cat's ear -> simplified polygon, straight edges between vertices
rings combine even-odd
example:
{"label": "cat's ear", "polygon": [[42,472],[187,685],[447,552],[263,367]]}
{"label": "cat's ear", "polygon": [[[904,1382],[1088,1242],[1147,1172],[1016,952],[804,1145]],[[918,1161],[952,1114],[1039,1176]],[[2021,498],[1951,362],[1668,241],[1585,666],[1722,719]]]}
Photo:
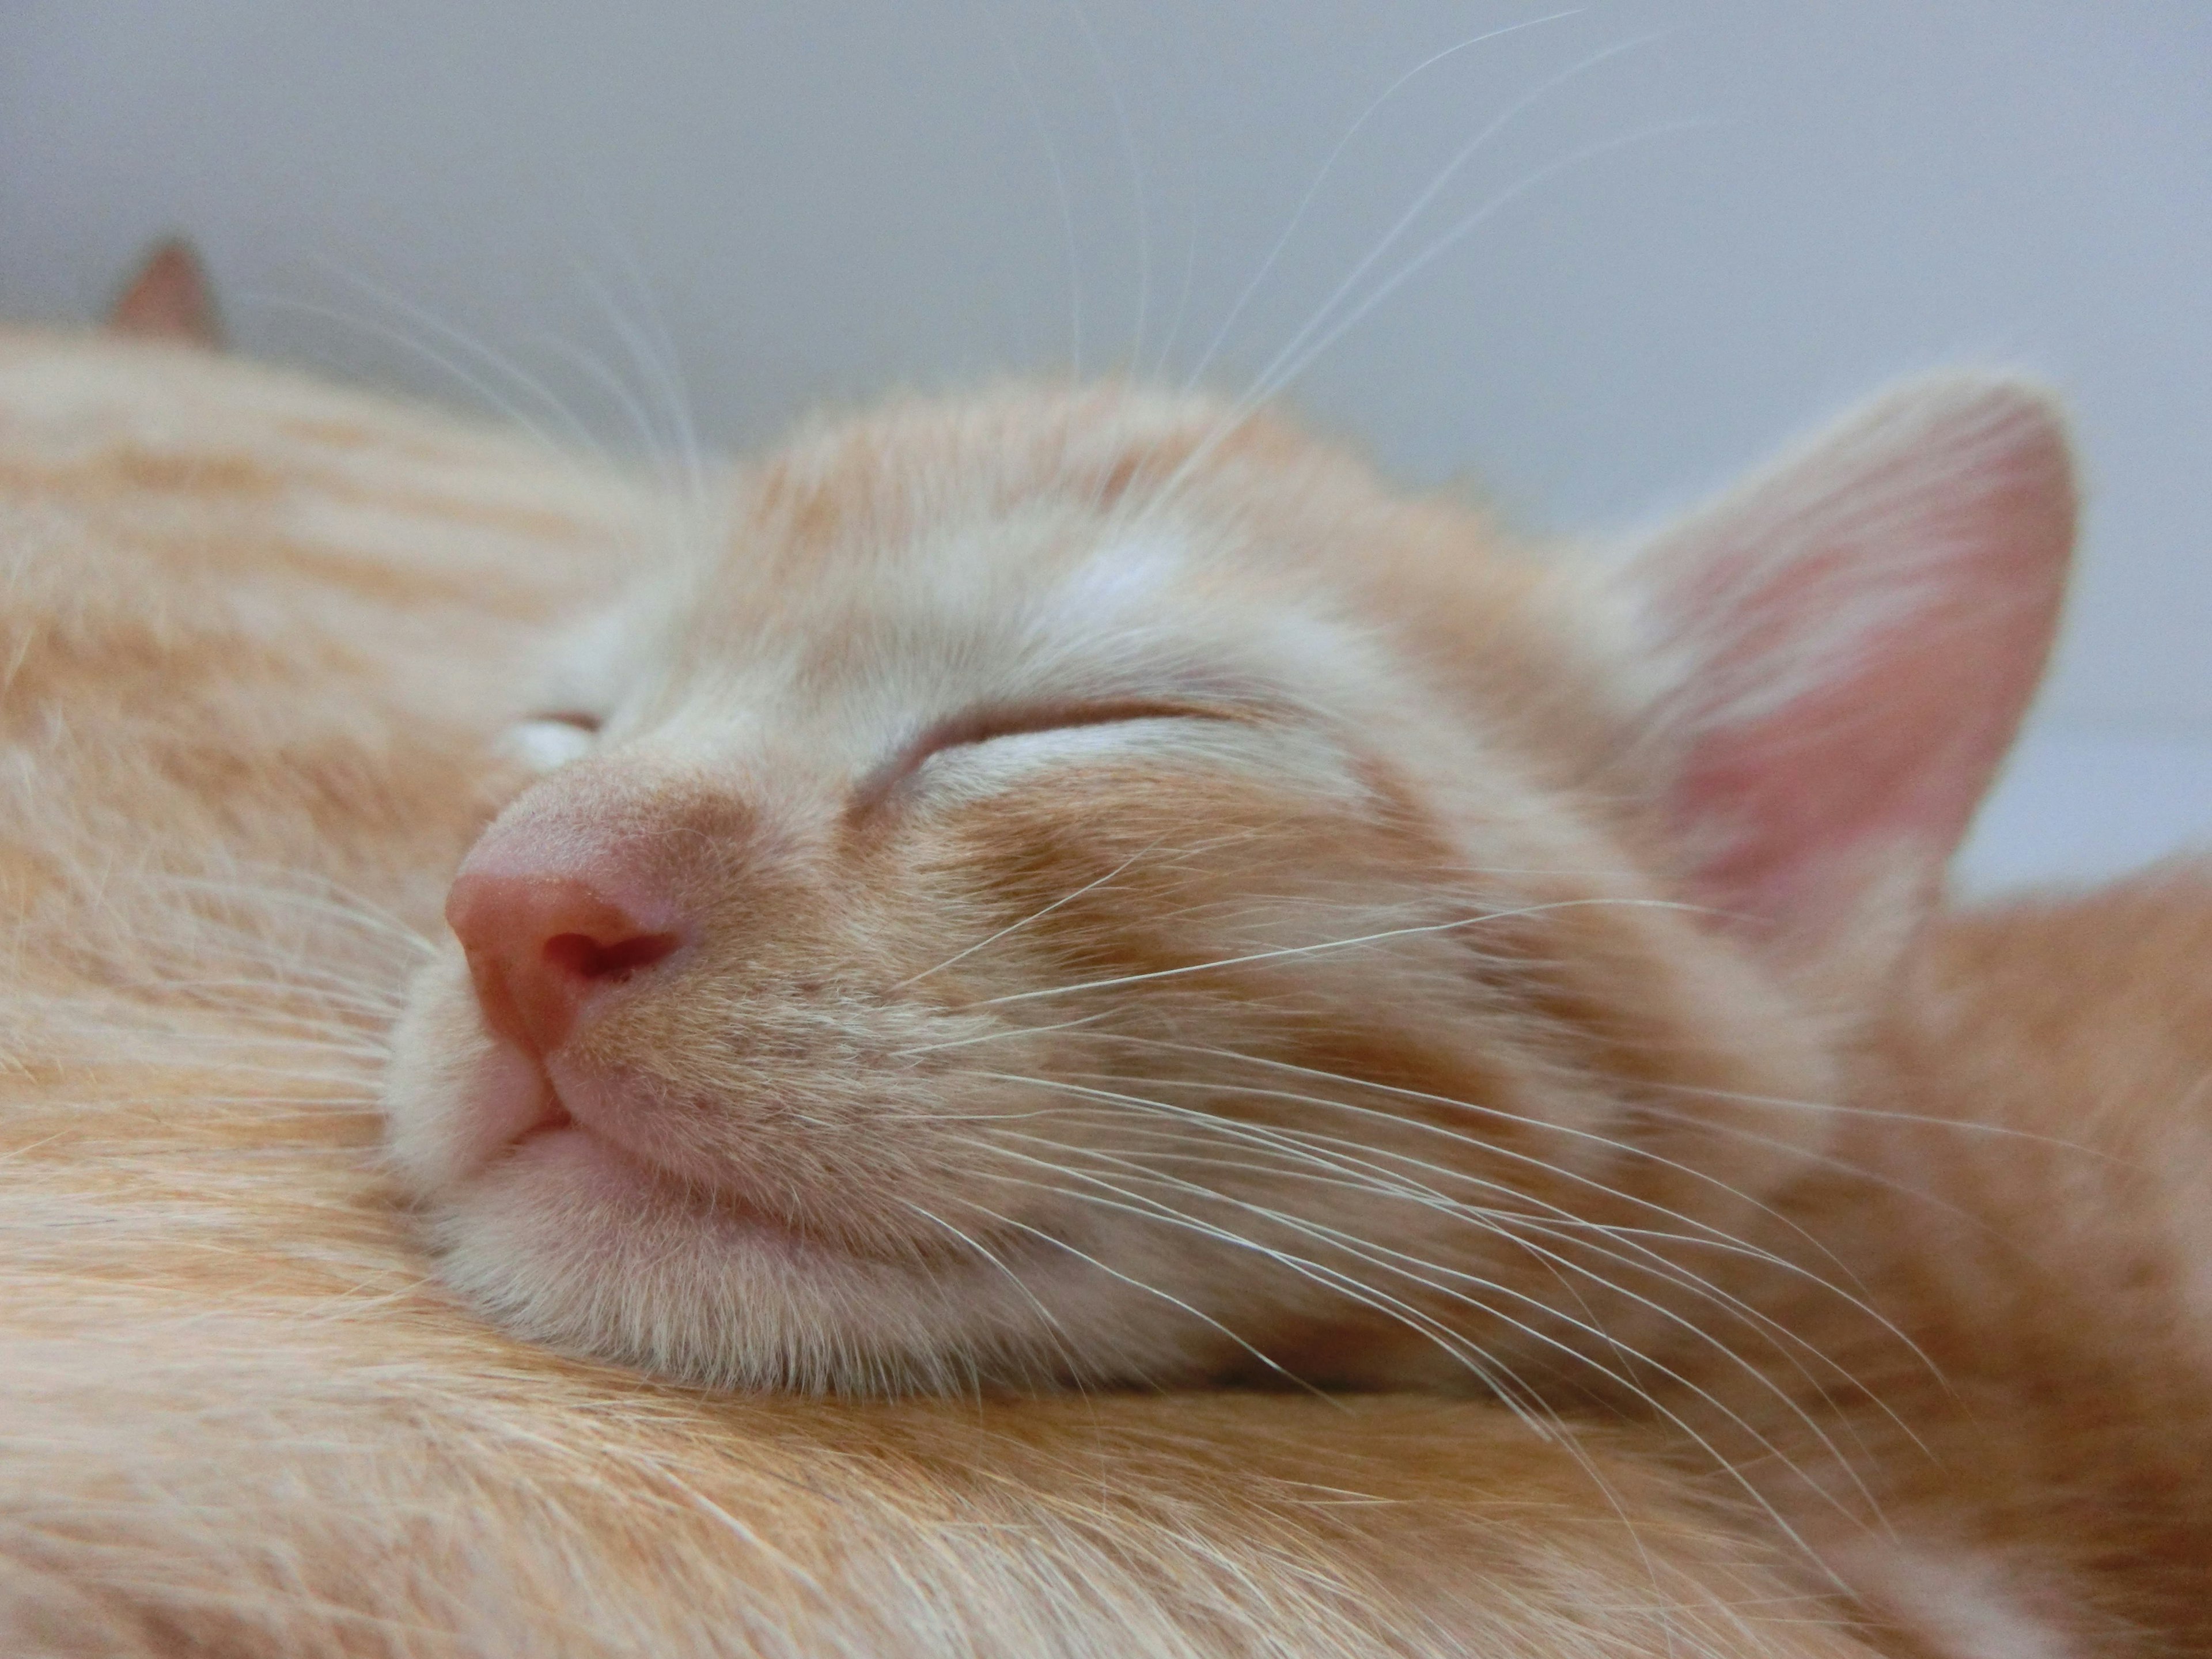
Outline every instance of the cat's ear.
{"label": "cat's ear", "polygon": [[1959,374],[1911,384],[1881,398],[1641,547],[1626,574],[1644,669],[1643,733],[1661,768],[1670,832],[1698,899],[1739,917],[1790,956],[1816,957],[1848,936],[1900,938],[1938,893],[1942,872],[2005,753],[2041,675],[2058,615],[2076,517],[2073,469],[2062,420],[2049,394],[2017,380]]}
{"label": "cat's ear", "polygon": [[182,238],[170,238],[151,250],[109,313],[106,325],[112,332],[137,337],[170,339],[219,349],[223,343],[222,328],[204,267],[191,245]]}

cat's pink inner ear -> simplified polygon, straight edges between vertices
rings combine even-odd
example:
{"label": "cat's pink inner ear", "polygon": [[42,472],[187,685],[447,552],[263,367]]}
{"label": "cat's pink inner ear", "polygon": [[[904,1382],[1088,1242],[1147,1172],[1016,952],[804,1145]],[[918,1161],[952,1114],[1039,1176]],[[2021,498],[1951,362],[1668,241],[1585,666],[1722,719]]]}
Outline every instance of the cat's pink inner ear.
{"label": "cat's pink inner ear", "polygon": [[1917,384],[1889,395],[1650,544],[1635,562],[1632,586],[1651,668],[1648,732],[1666,766],[1668,811],[1698,898],[1808,946],[1850,923],[1853,909],[1874,897],[1926,902],[2004,756],[2041,675],[2058,614],[2076,516],[2072,465],[2062,422],[2048,395],[2021,381],[1954,376]]}
{"label": "cat's pink inner ear", "polygon": [[222,331],[204,267],[191,245],[181,238],[171,238],[152,249],[108,314],[107,327],[112,332],[144,337],[164,338],[219,349],[222,343]]}

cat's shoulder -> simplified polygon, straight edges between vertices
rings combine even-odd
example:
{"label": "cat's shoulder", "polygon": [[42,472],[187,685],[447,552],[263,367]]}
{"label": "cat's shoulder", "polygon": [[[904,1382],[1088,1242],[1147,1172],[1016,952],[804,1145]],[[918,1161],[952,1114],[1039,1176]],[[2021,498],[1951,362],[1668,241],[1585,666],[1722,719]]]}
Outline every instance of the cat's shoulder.
{"label": "cat's shoulder", "polygon": [[2053,1037],[2071,1035],[2123,1048],[2131,1030],[2167,1029],[2212,1053],[2212,851],[2177,855],[2100,887],[2030,891],[1960,908],[1944,918],[1931,932],[1925,970],[1951,1003],[2006,1009],[2014,1020],[2033,1013],[2038,1028]]}

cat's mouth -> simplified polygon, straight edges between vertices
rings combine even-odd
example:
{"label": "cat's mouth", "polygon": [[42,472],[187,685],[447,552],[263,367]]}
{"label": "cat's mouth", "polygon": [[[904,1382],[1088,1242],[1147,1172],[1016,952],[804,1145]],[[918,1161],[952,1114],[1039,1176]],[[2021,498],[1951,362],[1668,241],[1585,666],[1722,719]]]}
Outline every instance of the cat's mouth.
{"label": "cat's mouth", "polygon": [[757,1241],[793,1251],[837,1250],[841,1245],[735,1192],[726,1180],[708,1181],[653,1158],[571,1110],[561,1091],[547,1078],[538,1113],[507,1145],[501,1160],[525,1176],[542,1175],[582,1197],[595,1194],[634,1200],[641,1195],[656,1206],[711,1215],[719,1224],[741,1228]]}
{"label": "cat's mouth", "polygon": [[695,1191],[703,1185],[696,1174],[673,1167],[611,1127],[621,1116],[621,1103],[611,1098],[611,1091],[580,1075],[556,1078],[552,1064],[505,1039],[496,1036],[475,1079],[475,1115],[484,1133],[476,1170],[481,1176],[499,1166],[543,1161],[546,1146],[557,1143],[567,1160],[592,1153],[609,1164],[609,1175]]}
{"label": "cat's mouth", "polygon": [[709,1190],[719,1200],[725,1182],[704,1181],[700,1173],[678,1168],[611,1127],[609,1120],[620,1116],[620,1103],[606,1098],[611,1091],[576,1076],[557,1079],[548,1062],[533,1057],[528,1061],[533,1100],[495,1157],[507,1160],[533,1155],[532,1149],[550,1142],[587,1146],[635,1177],[692,1194]]}
{"label": "cat's mouth", "polygon": [[[488,1166],[502,1165],[526,1179],[541,1176],[580,1196],[596,1195],[632,1202],[641,1197],[657,1207],[709,1218],[718,1225],[735,1228],[781,1252],[872,1257],[866,1243],[811,1224],[744,1189],[719,1162],[686,1161],[637,1133],[623,1133],[618,1125],[640,1113],[618,1086],[534,1059],[528,1060],[528,1102],[508,1101],[506,1118],[514,1127]],[[521,1083],[510,1057],[503,1079],[511,1090]]]}
{"label": "cat's mouth", "polygon": [[520,1146],[542,1135],[575,1126],[575,1119],[548,1079],[545,1084],[544,1102],[536,1117],[510,1142],[510,1148]]}

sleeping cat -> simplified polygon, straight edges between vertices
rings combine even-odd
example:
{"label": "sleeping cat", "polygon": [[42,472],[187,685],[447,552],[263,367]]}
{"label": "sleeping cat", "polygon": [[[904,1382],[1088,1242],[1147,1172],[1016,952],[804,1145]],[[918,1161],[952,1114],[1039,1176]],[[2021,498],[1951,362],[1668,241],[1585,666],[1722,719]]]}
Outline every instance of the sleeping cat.
{"label": "sleeping cat", "polygon": [[1666,1468],[1656,1437],[1626,1425],[1544,1438],[1484,1401],[1218,1394],[884,1402],[704,1395],[518,1342],[455,1302],[434,1279],[376,1156],[385,1030],[456,863],[524,775],[495,749],[552,618],[590,610],[686,517],[648,484],[602,464],[174,344],[0,334],[0,894],[8,938],[0,1020],[0,1650],[13,1656],[1641,1656],[1656,1652],[1843,1659],[1868,1651],[1735,1504]]}
{"label": "sleeping cat", "polygon": [[[2212,1064],[2190,946],[2158,956],[2173,1010],[2141,1057],[2168,1096],[2098,1060],[2098,1027],[2070,1030],[2109,1122],[1974,1054],[1957,1012],[1993,994],[1944,959],[1972,950],[1971,925],[1920,945],[1946,864],[2036,684],[2056,615],[2075,515],[2067,445],[2045,396],[2007,380],[1950,377],[1903,388],[1608,567],[1542,568],[1462,508],[1399,500],[1341,452],[1204,401],[1121,389],[1014,388],[817,428],[732,484],[713,534],[622,597],[562,653],[527,741],[544,769],[463,861],[446,907],[455,939],[416,979],[386,1089],[394,1158],[454,1285],[522,1336],[711,1387],[856,1393],[1218,1381],[1484,1390],[1533,1415],[1598,1408],[1653,1421],[1692,1469],[1750,1492],[1781,1533],[1905,1632],[1947,1653],[2154,1650],[2206,1641],[2212,1370],[2185,1219],[2208,1169],[2172,1075]],[[2108,1200],[2140,1205],[2143,1155],[2176,1164],[2151,1206],[2185,1232],[2105,1244]],[[2079,1218],[2054,1256],[2034,1237],[2070,1203]],[[2057,993],[2062,1008],[2117,994],[2104,979]]]}
{"label": "sleeping cat", "polygon": [[594,623],[545,708],[590,747],[518,799],[469,854],[447,904],[457,940],[418,981],[395,1042],[392,1147],[458,1285],[524,1334],[709,1384],[865,1390],[1273,1375],[1334,1384],[1480,1381],[1512,1395],[1634,1371],[1643,1352],[1712,1310],[1699,1274],[1832,1128],[1800,1103],[1835,1097],[1836,1040],[1869,1012],[2037,679],[2073,522],[2065,448],[2045,401],[2011,382],[1958,379],[1900,392],[1604,578],[1543,572],[1455,507],[1400,501],[1338,452],[1195,399],[1042,389],[908,405],[805,437],[738,483],[710,540]]}

